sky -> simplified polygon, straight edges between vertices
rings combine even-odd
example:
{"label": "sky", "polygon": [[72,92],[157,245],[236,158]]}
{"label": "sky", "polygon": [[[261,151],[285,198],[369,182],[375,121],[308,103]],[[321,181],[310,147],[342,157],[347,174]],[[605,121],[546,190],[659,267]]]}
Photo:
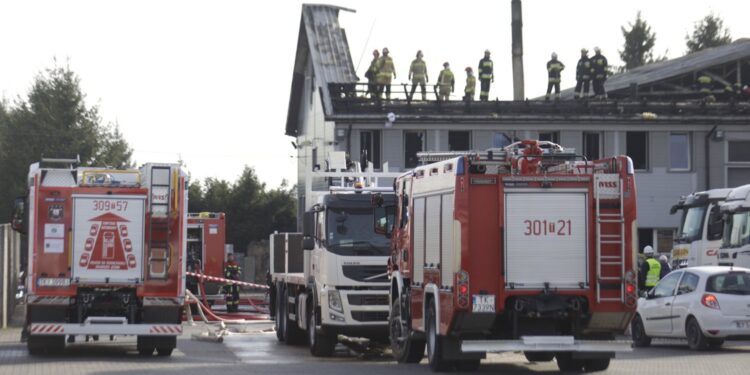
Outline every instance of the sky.
{"label": "sky", "polygon": [[[301,13],[301,1],[265,1],[47,0],[0,0],[0,90],[0,96],[11,103],[27,94],[35,76],[48,67],[67,64],[80,78],[88,105],[98,105],[104,122],[117,124],[133,150],[136,163],[184,161],[193,179],[212,177],[233,181],[250,165],[270,188],[279,186],[283,180],[296,181],[296,154],[290,143],[295,139],[284,135]],[[340,12],[340,25],[345,29],[354,65],[363,80],[373,49],[388,47],[395,62],[398,83],[406,81],[409,63],[421,48],[433,83],[444,61],[450,62],[455,73],[477,64],[485,49],[491,49],[496,78],[490,95],[506,101],[512,97],[510,0],[417,1],[357,1],[331,0],[326,3],[354,9],[356,13]],[[527,98],[542,96],[546,88],[546,63],[553,51],[567,67],[562,76],[562,88],[574,85],[575,66],[581,48],[600,47],[611,64],[622,65],[618,53],[624,43],[620,27],[634,21],[638,10],[656,33],[655,54],[675,58],[685,54],[685,35],[693,30],[694,23],[711,11],[722,17],[733,38],[750,37],[750,0],[681,1],[523,0],[524,66]],[[463,80],[458,78],[457,91],[463,90]]]}

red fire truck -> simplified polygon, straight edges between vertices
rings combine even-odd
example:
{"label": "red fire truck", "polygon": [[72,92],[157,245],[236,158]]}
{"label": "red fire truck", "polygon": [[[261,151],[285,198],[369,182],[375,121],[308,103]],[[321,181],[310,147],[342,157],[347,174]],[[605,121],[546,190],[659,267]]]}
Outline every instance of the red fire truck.
{"label": "red fire truck", "polygon": [[186,175],[177,164],[147,164],[139,169],[113,170],[75,166],[76,160],[46,159],[31,165],[28,177],[28,194],[24,201],[17,199],[17,206],[26,206],[26,223],[14,222],[28,231],[27,323],[28,349],[31,354],[60,351],[78,335],[96,339],[100,336],[137,335],[138,351],[143,355],[150,355],[156,350],[160,356],[169,356],[176,345],[176,337],[182,333],[181,314],[185,291],[185,243],[187,214]]}
{"label": "red fire truck", "polygon": [[398,206],[389,262],[391,311],[389,321],[391,343],[394,357],[401,363],[420,361],[426,344],[430,368],[437,371],[453,368],[475,370],[488,352],[523,351],[530,361],[550,361],[555,358],[562,371],[597,371],[606,369],[615,352],[631,350],[630,341],[617,341],[614,334],[623,333],[636,310],[636,195],[632,161],[626,156],[590,161],[553,143],[528,140],[484,152],[462,152],[424,153],[419,156],[428,163],[402,175],[395,182]]}
{"label": "red fire truck", "polygon": [[[215,277],[224,277],[224,268],[226,257],[225,243],[226,239],[225,222],[225,214],[212,212],[188,213],[187,244],[187,265],[188,271]],[[220,287],[224,284],[216,282],[204,282],[206,294],[215,299],[224,296],[218,295]],[[188,286],[196,295],[200,292],[196,284],[198,280],[194,278],[188,278]]]}

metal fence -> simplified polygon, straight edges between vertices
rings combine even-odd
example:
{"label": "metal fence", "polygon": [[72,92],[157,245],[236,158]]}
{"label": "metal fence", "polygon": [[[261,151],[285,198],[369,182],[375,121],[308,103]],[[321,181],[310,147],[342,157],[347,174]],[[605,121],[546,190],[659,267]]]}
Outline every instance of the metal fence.
{"label": "metal fence", "polygon": [[0,224],[0,308],[0,327],[6,328],[17,303],[16,296],[19,284],[19,280],[21,241],[21,236],[18,232],[13,231],[10,224]]}

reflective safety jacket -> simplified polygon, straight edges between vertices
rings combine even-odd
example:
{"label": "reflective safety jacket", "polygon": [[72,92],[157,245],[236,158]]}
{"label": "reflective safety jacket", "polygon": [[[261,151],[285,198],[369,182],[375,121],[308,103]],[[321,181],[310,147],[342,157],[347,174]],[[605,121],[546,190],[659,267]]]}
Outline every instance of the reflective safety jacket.
{"label": "reflective safety jacket", "polygon": [[647,288],[654,287],[658,282],[660,278],[661,270],[661,265],[657,259],[651,258],[647,258],[646,262],[649,268],[648,272],[646,275],[646,280],[645,284]]}
{"label": "reflective safety jacket", "polygon": [[478,70],[478,76],[480,80],[490,80],[494,78],[493,71],[493,63],[491,59],[487,58],[482,58],[479,63]]}
{"label": "reflective safety jacket", "polygon": [[550,83],[559,83],[561,77],[560,72],[566,67],[563,63],[556,59],[553,59],[547,62],[548,78]]}
{"label": "reflective safety jacket", "polygon": [[394,64],[392,58],[389,56],[381,56],[376,64],[377,68],[377,84],[390,84],[392,78],[396,77]]}
{"label": "reflective safety jacket", "polygon": [[421,59],[414,59],[411,64],[409,74],[412,80],[418,82],[425,82],[427,78],[427,70],[425,61]]}
{"label": "reflective safety jacket", "polygon": [[608,64],[606,57],[600,54],[595,54],[591,59],[592,68],[593,72],[593,79],[606,79],[606,75]]}
{"label": "reflective safety jacket", "polygon": [[225,279],[238,280],[241,273],[240,267],[237,263],[233,261],[230,261],[225,265],[224,272]]}
{"label": "reflective safety jacket", "polygon": [[466,81],[465,94],[473,97],[475,93],[476,85],[476,77],[472,75],[468,75],[466,79]]}
{"label": "reflective safety jacket", "polygon": [[710,76],[706,75],[700,75],[697,80],[701,92],[710,92],[713,88],[713,80]]}
{"label": "reflective safety jacket", "polygon": [[577,64],[576,75],[576,79],[586,81],[591,79],[592,70],[590,58],[586,57],[581,57]]}
{"label": "reflective safety jacket", "polygon": [[444,68],[440,73],[438,79],[438,84],[443,88],[450,88],[454,92],[455,82],[454,76],[452,72],[449,68]]}

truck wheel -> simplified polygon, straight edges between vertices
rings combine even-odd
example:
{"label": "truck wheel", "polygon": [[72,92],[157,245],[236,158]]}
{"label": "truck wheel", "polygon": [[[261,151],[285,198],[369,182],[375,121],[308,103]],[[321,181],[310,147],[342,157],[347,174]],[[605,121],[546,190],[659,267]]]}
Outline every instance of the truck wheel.
{"label": "truck wheel", "polygon": [[137,349],[140,356],[152,356],[155,349],[154,343],[151,337],[145,336],[137,336]]}
{"label": "truck wheel", "polygon": [[156,349],[158,356],[162,357],[166,357],[171,356],[172,353],[174,348],[158,348]]}
{"label": "truck wheel", "polygon": [[289,299],[289,290],[287,289],[284,294],[284,320],[286,321],[284,329],[284,342],[288,345],[298,345],[304,342],[304,333],[299,327],[296,320],[289,319],[289,307],[288,303]]}
{"label": "truck wheel", "polygon": [[400,296],[393,301],[389,315],[390,343],[394,359],[399,363],[416,363],[420,362],[424,355],[425,345],[425,341],[411,338],[411,329],[408,323],[404,323],[404,320],[408,322],[408,318],[402,319],[405,314],[402,314],[402,301]]}
{"label": "truck wheel", "polygon": [[524,351],[524,355],[526,359],[530,362],[548,362],[553,360],[555,356],[555,352],[534,352]]}
{"label": "truck wheel", "polygon": [[704,350],[708,348],[709,343],[707,338],[703,333],[701,328],[699,324],[695,318],[691,317],[688,321],[686,327],[686,331],[688,343],[689,347],[694,350]]}
{"label": "truck wheel", "polygon": [[65,347],[65,335],[43,336],[36,335],[28,337],[27,346],[29,354],[34,356],[46,354],[51,354],[53,355],[62,353]]}
{"label": "truck wheel", "polygon": [[329,357],[333,355],[337,342],[336,338],[330,336],[322,332],[318,332],[316,328],[317,323],[316,312],[316,307],[310,307],[308,313],[307,327],[309,348],[312,355],[318,357]]}
{"label": "truck wheel", "polygon": [[275,325],[277,340],[284,343],[286,334],[286,321],[287,323],[286,314],[286,304],[282,303],[281,297],[286,293],[279,293],[277,296],[276,312]]}
{"label": "truck wheel", "polygon": [[443,356],[443,337],[439,335],[437,328],[436,315],[434,305],[429,301],[425,325],[427,338],[427,350],[429,365],[432,370],[438,372],[446,371],[451,369],[453,363],[442,358]]}
{"label": "truck wheel", "polygon": [[596,359],[588,359],[584,360],[584,367],[587,372],[595,372],[607,370],[610,364],[610,358],[598,358]]}
{"label": "truck wheel", "polygon": [[479,359],[471,359],[467,360],[462,360],[456,361],[456,368],[458,371],[473,372],[478,370],[481,364],[481,360]]}
{"label": "truck wheel", "polygon": [[640,316],[641,315],[636,315],[631,324],[631,333],[633,342],[636,347],[646,347],[650,346],[651,342],[651,338],[646,334],[644,324]]}
{"label": "truck wheel", "polygon": [[559,352],[555,354],[557,362],[558,367],[560,371],[565,372],[579,372],[583,370],[584,364],[584,360],[578,359],[574,359],[571,352]]}

